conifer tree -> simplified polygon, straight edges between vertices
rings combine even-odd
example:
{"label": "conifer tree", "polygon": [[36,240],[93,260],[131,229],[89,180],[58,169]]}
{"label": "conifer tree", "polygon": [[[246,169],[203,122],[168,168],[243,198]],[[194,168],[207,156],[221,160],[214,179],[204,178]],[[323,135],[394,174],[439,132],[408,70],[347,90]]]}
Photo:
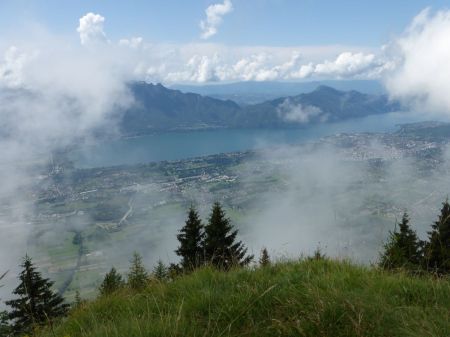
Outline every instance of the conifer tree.
{"label": "conifer tree", "polygon": [[9,316],[7,311],[0,311],[0,336],[10,336],[10,335],[12,332],[12,328],[9,323]]}
{"label": "conifer tree", "polygon": [[84,302],[82,298],[81,299],[80,291],[77,289],[75,293],[75,296],[73,306],[74,307],[76,308],[81,306],[83,303]]}
{"label": "conifer tree", "polygon": [[209,221],[205,229],[204,249],[206,261],[218,268],[227,270],[234,266],[244,266],[250,263],[253,258],[253,255],[246,255],[247,249],[241,241],[236,241],[236,238],[238,231],[234,229],[222,208],[220,203],[216,202],[213,206]]}
{"label": "conifer tree", "polygon": [[429,241],[425,247],[425,264],[427,268],[432,270],[439,274],[450,274],[450,205],[447,198],[443,205],[438,220],[432,225],[432,229],[429,233]]}
{"label": "conifer tree", "polygon": [[51,320],[57,317],[64,316],[67,312],[69,305],[64,303],[64,299],[59,294],[55,293],[51,290],[53,283],[48,279],[43,278],[33,265],[31,259],[26,255],[21,266],[23,269],[19,276],[20,284],[13,292],[18,298],[4,302],[13,309],[9,314],[9,319],[13,321],[12,329],[15,334],[23,334],[31,332],[34,326],[43,325],[46,323],[51,323]]}
{"label": "conifer tree", "polygon": [[132,259],[131,264],[128,275],[128,284],[132,289],[139,290],[143,288],[147,285],[148,281],[148,274],[143,265],[142,261],[142,257],[136,252],[135,252]]}
{"label": "conifer tree", "polygon": [[74,236],[72,240],[72,242],[74,245],[78,245],[82,244],[83,238],[82,239],[82,234],[78,231],[76,231]]}
{"label": "conifer tree", "polygon": [[181,265],[185,271],[193,270],[203,264],[203,259],[204,255],[202,243],[204,236],[202,223],[196,210],[193,206],[191,206],[188,213],[188,217],[183,228],[182,228],[177,236],[180,245],[176,251],[176,254],[182,258]]}
{"label": "conifer tree", "polygon": [[324,253],[323,252],[322,248],[320,246],[320,242],[319,244],[313,252],[312,256],[310,256],[306,259],[313,261],[311,260],[322,260],[326,259],[326,254]]}
{"label": "conifer tree", "polygon": [[380,266],[385,269],[393,269],[400,268],[415,269],[419,268],[421,261],[421,242],[418,238],[416,232],[410,228],[408,214],[405,212],[399,225],[399,231],[390,232],[389,239],[384,247],[384,251],[381,256],[380,262]]}
{"label": "conifer tree", "polygon": [[270,265],[271,261],[270,262],[270,257],[266,248],[264,247],[261,251],[259,262],[260,266],[263,267]]}
{"label": "conifer tree", "polygon": [[177,264],[171,263],[170,264],[167,271],[168,277],[168,278],[173,280],[174,279],[181,275],[183,273],[183,269]]}
{"label": "conifer tree", "polygon": [[123,287],[125,283],[124,282],[121,275],[120,275],[114,267],[111,268],[111,269],[105,276],[102,283],[99,288],[99,291],[102,296],[104,295],[108,295],[118,290]]}
{"label": "conifer tree", "polygon": [[160,281],[163,281],[167,279],[168,277],[168,269],[161,260],[158,260],[157,264],[154,268],[152,273],[154,277],[155,278]]}
{"label": "conifer tree", "polygon": [[[0,311],[0,336],[8,336],[11,332],[11,327],[9,323],[8,311]],[[2,280],[5,276],[7,273],[6,271],[4,274],[0,275],[0,280]],[[0,288],[4,285],[0,284]]]}

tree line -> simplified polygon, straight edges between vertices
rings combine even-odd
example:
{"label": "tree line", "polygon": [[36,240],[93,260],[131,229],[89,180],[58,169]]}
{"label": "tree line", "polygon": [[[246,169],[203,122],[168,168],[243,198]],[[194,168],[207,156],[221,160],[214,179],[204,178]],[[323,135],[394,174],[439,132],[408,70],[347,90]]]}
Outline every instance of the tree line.
{"label": "tree line", "polygon": [[[206,265],[225,271],[229,270],[233,267],[243,267],[247,265],[253,260],[254,256],[247,254],[247,249],[242,242],[237,240],[238,230],[234,228],[219,202],[215,202],[212,208],[207,224],[203,224],[197,210],[191,205],[184,225],[180,230],[177,236],[179,245],[175,252],[181,259],[178,264],[171,263],[168,267],[160,259],[150,275],[146,272],[140,254],[134,253],[126,282],[114,267],[107,273],[99,289],[100,295],[107,295],[127,286],[132,289],[138,290],[144,288],[150,281],[163,281],[172,279],[182,274],[186,274]],[[267,250],[263,248],[264,256],[261,265],[269,265],[270,259]]]}
{"label": "tree line", "polygon": [[[152,282],[165,282],[205,266],[210,266],[226,272],[234,267],[246,267],[255,257],[247,253],[247,248],[241,241],[237,240],[238,230],[234,228],[220,204],[215,202],[206,223],[201,220],[197,210],[191,205],[184,224],[177,235],[179,244],[175,252],[180,258],[179,264],[172,263],[167,267],[160,259],[151,273],[147,272],[141,257],[136,251],[133,256],[125,279],[113,266],[104,277],[99,287],[99,296],[107,296],[122,289],[142,290]],[[450,205],[447,199],[443,204],[440,214],[428,233],[428,239],[424,241],[420,240],[415,231],[411,228],[408,214],[404,213],[401,221],[396,229],[389,233],[389,237],[380,255],[379,266],[390,271],[399,269],[423,273],[432,273],[439,276],[450,274]],[[0,312],[0,336],[11,336],[32,334],[34,330],[44,325],[52,326],[55,319],[65,316],[70,308],[61,295],[52,290],[53,282],[43,277],[35,268],[30,257],[26,255],[21,265],[22,270],[19,276],[19,284],[13,292],[15,298],[4,302],[12,309],[8,312]],[[272,263],[266,248],[262,248],[258,264],[264,268]],[[83,301],[77,291],[74,307],[83,305]],[[318,249],[312,259],[321,259],[325,256]]]}
{"label": "tree line", "polygon": [[[105,296],[124,288],[136,290],[141,290],[154,281],[166,281],[205,265],[209,265],[215,268],[226,271],[235,266],[247,266],[252,260],[254,255],[248,255],[246,246],[241,242],[237,240],[238,230],[234,228],[219,202],[215,202],[213,206],[207,224],[203,224],[195,208],[191,207],[188,213],[187,220],[177,236],[180,245],[175,252],[181,259],[180,263],[166,266],[160,259],[152,272],[148,273],[144,266],[142,258],[136,251],[133,255],[126,280],[113,266],[104,277],[98,289],[100,296]],[[26,255],[21,265],[22,270],[19,276],[19,284],[13,292],[15,298],[4,303],[12,309],[8,312],[0,312],[0,336],[17,336],[34,333],[34,330],[46,325],[52,326],[55,319],[65,316],[70,308],[69,304],[65,303],[62,295],[52,290],[53,282],[41,275],[34,266],[30,257]],[[83,302],[78,292],[76,293],[74,306],[81,306]],[[264,263],[268,264],[268,256],[267,252]],[[80,234],[76,233],[76,238],[79,239]]]}
{"label": "tree line", "polygon": [[441,210],[437,220],[431,226],[427,240],[420,240],[415,230],[411,229],[409,215],[405,212],[400,223],[395,230],[389,233],[389,238],[380,257],[379,266],[387,270],[400,269],[404,269],[420,273],[426,272],[435,274],[439,276],[450,274],[450,205],[447,198],[442,204]]}

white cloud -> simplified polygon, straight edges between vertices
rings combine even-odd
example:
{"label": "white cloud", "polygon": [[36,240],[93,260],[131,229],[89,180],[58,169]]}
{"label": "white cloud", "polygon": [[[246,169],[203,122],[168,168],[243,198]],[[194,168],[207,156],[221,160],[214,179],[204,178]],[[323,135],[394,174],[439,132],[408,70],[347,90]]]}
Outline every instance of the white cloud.
{"label": "white cloud", "polygon": [[232,73],[232,77],[240,76],[243,81],[258,80],[265,80],[272,79],[277,75],[267,68],[268,59],[268,55],[264,53],[259,53],[261,54],[256,54],[249,57],[246,57],[239,60],[231,67]]}
{"label": "white cloud", "polygon": [[415,17],[411,24],[399,38],[388,48],[395,70],[386,77],[386,85],[392,96],[418,105],[425,110],[432,110],[440,112],[450,113],[450,45],[449,41],[450,33],[450,10],[445,10],[432,13],[428,8]]}
{"label": "white cloud", "polygon": [[202,31],[201,36],[202,39],[208,39],[217,33],[218,26],[223,22],[223,16],[229,13],[233,10],[233,6],[231,0],[225,0],[221,5],[221,3],[210,5],[205,11],[206,15],[206,19],[200,22],[200,27]]}
{"label": "white cloud", "polygon": [[295,79],[303,79],[309,77],[313,74],[315,70],[315,66],[314,64],[310,62],[310,63],[302,65],[297,71],[293,71],[291,74],[291,77]]}
{"label": "white cloud", "polygon": [[263,81],[281,79],[288,71],[292,66],[292,59],[280,64],[272,65],[271,56],[265,53],[260,53],[238,59],[235,61],[231,60],[227,62],[217,53],[211,56],[203,55],[201,56],[196,54],[189,59],[185,66],[177,64],[177,68],[184,69],[181,71],[175,70],[165,75],[161,74],[164,81],[171,82],[195,82],[200,83],[220,81]]}
{"label": "white cloud", "polygon": [[154,45],[147,49],[146,59],[140,65],[140,72],[151,74],[146,80],[153,81],[160,81],[164,83],[188,82],[201,83],[220,81],[268,81],[295,80],[311,78],[379,78],[387,68],[385,58],[372,52],[360,52],[357,48],[341,46],[303,47],[260,47],[228,46],[217,44],[200,43],[189,45]]}
{"label": "white cloud", "polygon": [[300,59],[300,53],[295,50],[291,52],[289,59],[274,63],[270,54],[264,52],[240,59],[235,64],[231,66],[231,70],[228,74],[232,77],[227,80],[253,81],[268,81],[282,79],[288,79],[290,73],[297,65]]}
{"label": "white cloud", "polygon": [[13,88],[21,86],[23,82],[23,69],[31,57],[32,59],[32,55],[28,55],[19,51],[17,47],[11,46],[5,51],[3,60],[0,64],[0,87]]}
{"label": "white cloud", "polygon": [[355,53],[346,52],[339,55],[335,60],[331,62],[327,61],[321,64],[316,65],[315,72],[320,75],[323,74],[330,75],[345,76],[349,76],[357,74],[363,72],[369,68],[373,66],[375,58],[375,54],[371,54]]}
{"label": "white cloud", "polygon": [[382,73],[386,66],[385,63],[386,61],[380,57],[372,53],[354,52],[347,52],[340,53],[333,61],[326,60],[319,63],[310,63],[302,65],[298,70],[292,72],[289,76],[293,79],[302,79],[315,76],[333,78],[366,78],[379,77]]}
{"label": "white cloud", "polygon": [[136,49],[141,47],[143,44],[143,38],[141,37],[133,37],[129,39],[120,39],[118,44],[120,45],[118,46],[123,46],[132,48]]}
{"label": "white cloud", "polygon": [[90,12],[85,15],[79,19],[79,25],[76,31],[79,33],[80,39],[82,45],[86,45],[106,42],[107,41],[103,26],[104,24],[105,18],[101,15]]}
{"label": "white cloud", "polygon": [[[217,74],[219,66],[219,59],[217,55],[214,55],[213,57],[194,55],[187,62],[182,71],[170,71],[166,73],[166,67],[160,68],[161,72],[160,71],[158,75],[165,81],[170,82],[190,82],[201,83],[212,82],[220,80]],[[156,75],[154,71],[157,69],[151,68],[153,74]]]}
{"label": "white cloud", "polygon": [[280,117],[281,118],[288,122],[292,122],[301,124],[305,124],[310,122],[311,120],[319,118],[319,121],[323,122],[327,120],[327,115],[323,113],[321,109],[315,106],[307,105],[297,104],[293,102],[287,97],[277,108],[277,112]]}

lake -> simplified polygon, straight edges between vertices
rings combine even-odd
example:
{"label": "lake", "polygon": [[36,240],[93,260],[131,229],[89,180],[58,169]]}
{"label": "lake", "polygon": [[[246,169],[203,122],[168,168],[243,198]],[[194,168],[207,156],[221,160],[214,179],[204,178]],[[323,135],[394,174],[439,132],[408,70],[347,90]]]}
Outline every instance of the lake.
{"label": "lake", "polygon": [[168,160],[177,160],[220,153],[258,149],[270,146],[287,144],[291,145],[314,140],[338,133],[365,132],[389,132],[397,130],[397,124],[420,121],[420,118],[409,113],[389,113],[391,114],[377,115],[336,123],[328,123],[316,125],[303,129],[224,129],[201,131],[171,132],[148,135],[132,138],[124,138],[84,145],[70,152],[69,156],[77,168],[88,168],[154,162]]}

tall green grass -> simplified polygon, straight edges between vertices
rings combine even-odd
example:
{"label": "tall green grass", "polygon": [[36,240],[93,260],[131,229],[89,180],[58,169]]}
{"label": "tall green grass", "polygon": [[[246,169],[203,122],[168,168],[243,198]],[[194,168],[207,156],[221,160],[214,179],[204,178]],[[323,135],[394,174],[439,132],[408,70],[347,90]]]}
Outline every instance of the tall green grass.
{"label": "tall green grass", "polygon": [[206,268],[168,283],[155,283],[138,293],[126,290],[107,297],[100,298],[73,311],[69,317],[51,330],[44,332],[42,336],[130,337],[139,336],[352,336],[435,336],[450,337],[450,281],[446,279],[437,279],[430,277],[413,277],[403,273],[389,273],[367,267],[356,266],[349,263],[327,260],[303,260],[305,261],[280,263],[267,267],[254,270],[238,269],[225,273]]}

